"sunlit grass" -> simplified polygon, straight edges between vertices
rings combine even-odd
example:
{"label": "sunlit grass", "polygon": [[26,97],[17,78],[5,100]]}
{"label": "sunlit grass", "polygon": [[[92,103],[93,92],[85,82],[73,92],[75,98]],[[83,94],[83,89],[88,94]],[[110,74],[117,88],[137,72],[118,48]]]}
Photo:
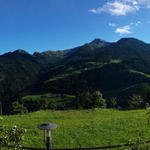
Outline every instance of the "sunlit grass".
{"label": "sunlit grass", "polygon": [[58,111],[52,111],[48,110],[44,111],[39,111],[23,115],[8,116],[4,116],[3,122],[2,123],[10,128],[12,125],[16,125],[20,127],[26,128],[28,132],[26,133],[25,137],[25,141],[24,146],[40,147],[44,147],[43,139],[43,131],[38,130],[36,126],[45,122],[50,122],[58,124],[58,128],[52,131],[53,145],[54,148],[60,148],[79,147],[79,143],[84,147],[91,147],[108,145],[108,143],[117,144],[121,144],[125,143],[130,139],[137,138],[137,130],[144,131],[146,136],[144,140],[148,140],[150,136],[150,128],[147,124],[145,118],[146,110],[141,110],[123,111],[107,109],[95,109],[91,110],[80,110]]}
{"label": "sunlit grass", "polygon": [[129,71],[132,73],[134,73],[145,76],[145,77],[150,78],[150,75],[145,73],[133,70],[130,69]]}

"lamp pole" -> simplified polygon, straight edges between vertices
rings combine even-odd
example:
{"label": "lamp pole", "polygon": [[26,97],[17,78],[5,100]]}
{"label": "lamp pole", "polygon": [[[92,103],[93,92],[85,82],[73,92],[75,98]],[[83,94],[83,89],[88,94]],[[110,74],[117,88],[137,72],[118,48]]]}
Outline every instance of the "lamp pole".
{"label": "lamp pole", "polygon": [[45,130],[45,141],[47,149],[48,150],[50,150],[52,148],[52,144],[51,131],[49,130]]}
{"label": "lamp pole", "polygon": [[57,124],[52,123],[48,122],[40,125],[38,125],[38,127],[40,130],[44,130],[45,132],[45,142],[47,149],[48,150],[50,150],[52,147],[52,141],[51,130],[57,128]]}

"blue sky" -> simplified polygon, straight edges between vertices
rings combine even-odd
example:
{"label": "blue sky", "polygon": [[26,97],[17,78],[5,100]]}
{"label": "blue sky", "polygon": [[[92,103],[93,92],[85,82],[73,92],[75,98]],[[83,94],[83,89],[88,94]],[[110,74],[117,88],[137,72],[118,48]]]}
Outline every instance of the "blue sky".
{"label": "blue sky", "polygon": [[116,41],[123,37],[134,37],[144,41],[150,44],[150,0],[0,0],[0,54],[1,54],[18,49],[23,49],[30,53],[37,51],[41,52],[47,50],[60,50],[72,48],[83,44],[91,41],[96,38],[100,38],[109,41]]}

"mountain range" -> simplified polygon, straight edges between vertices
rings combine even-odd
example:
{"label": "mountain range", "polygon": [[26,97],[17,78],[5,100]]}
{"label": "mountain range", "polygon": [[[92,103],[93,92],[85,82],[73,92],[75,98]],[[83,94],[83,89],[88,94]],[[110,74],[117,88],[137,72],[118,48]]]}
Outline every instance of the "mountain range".
{"label": "mountain range", "polygon": [[78,47],[66,50],[58,51],[47,51],[40,53],[36,52],[32,55],[21,49],[1,55],[0,58],[0,99],[3,105],[5,111],[11,107],[10,104],[17,99],[27,95],[35,95],[51,93],[59,94],[63,94],[76,95],[81,92],[86,91],[93,90],[97,90],[101,91],[106,99],[109,99],[113,97],[117,97],[118,104],[123,107],[125,107],[129,98],[133,94],[143,94],[150,85],[150,45],[144,42],[134,38],[123,38],[116,42],[107,42],[100,39],[96,39],[91,42]]}

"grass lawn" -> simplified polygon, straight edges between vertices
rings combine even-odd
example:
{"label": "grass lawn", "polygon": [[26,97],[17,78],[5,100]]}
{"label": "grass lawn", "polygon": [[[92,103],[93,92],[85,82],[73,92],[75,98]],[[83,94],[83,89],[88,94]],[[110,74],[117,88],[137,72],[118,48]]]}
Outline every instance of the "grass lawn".
{"label": "grass lawn", "polygon": [[16,125],[23,128],[27,129],[27,133],[25,135],[25,141],[24,146],[41,147],[45,147],[43,140],[44,132],[37,128],[38,125],[46,122],[50,122],[58,124],[58,128],[52,131],[52,136],[53,148],[64,148],[79,147],[79,144],[82,144],[82,147],[92,147],[108,145],[111,142],[113,145],[126,143],[130,139],[134,139],[138,136],[137,131],[144,131],[145,136],[145,140],[149,140],[150,136],[150,126],[147,125],[145,115],[147,111],[145,110],[141,110],[123,111],[108,109],[95,109],[91,110],[80,110],[58,111],[53,111],[47,110],[43,111],[39,111],[23,115],[5,116],[3,117],[2,124],[3,124],[9,127]]}

